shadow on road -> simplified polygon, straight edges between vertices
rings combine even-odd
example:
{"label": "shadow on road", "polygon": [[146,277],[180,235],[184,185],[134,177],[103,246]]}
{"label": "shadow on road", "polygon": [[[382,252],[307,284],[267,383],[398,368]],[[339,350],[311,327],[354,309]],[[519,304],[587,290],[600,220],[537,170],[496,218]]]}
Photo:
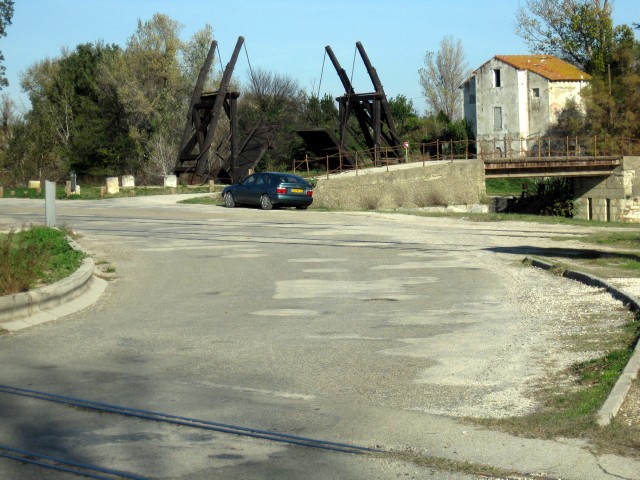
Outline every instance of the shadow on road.
{"label": "shadow on road", "polygon": [[523,245],[524,246],[502,247],[493,247],[485,249],[495,253],[503,253],[521,256],[534,255],[532,256],[585,260],[589,260],[602,258],[630,260],[640,262],[640,256],[635,254],[588,249],[564,248],[547,248]]}

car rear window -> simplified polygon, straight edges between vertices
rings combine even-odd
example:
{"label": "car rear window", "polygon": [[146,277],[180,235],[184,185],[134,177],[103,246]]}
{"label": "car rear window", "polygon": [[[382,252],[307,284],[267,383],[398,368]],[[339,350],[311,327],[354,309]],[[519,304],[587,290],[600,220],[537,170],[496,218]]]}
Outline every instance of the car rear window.
{"label": "car rear window", "polygon": [[279,177],[279,182],[282,183],[307,183],[302,180],[301,179],[296,177],[283,175]]}

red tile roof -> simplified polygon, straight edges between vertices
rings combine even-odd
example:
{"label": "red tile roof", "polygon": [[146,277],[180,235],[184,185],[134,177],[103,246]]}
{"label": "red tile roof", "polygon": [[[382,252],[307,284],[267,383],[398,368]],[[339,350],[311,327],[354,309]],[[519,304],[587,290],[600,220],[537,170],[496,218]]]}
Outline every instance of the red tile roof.
{"label": "red tile roof", "polygon": [[592,77],[571,64],[553,56],[547,55],[496,55],[495,58],[520,70],[528,70],[540,75],[545,78],[552,81],[573,81],[590,80]]}

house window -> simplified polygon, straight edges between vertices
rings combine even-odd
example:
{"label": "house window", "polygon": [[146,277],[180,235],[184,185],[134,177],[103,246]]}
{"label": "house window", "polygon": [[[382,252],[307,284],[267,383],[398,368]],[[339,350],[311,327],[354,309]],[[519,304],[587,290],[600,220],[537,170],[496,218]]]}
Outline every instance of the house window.
{"label": "house window", "polygon": [[501,87],[501,70],[499,69],[494,69],[493,72],[493,83],[494,87],[499,88]]}
{"label": "house window", "polygon": [[494,107],[494,130],[498,131],[502,130],[503,126],[502,109],[501,107]]}
{"label": "house window", "polygon": [[538,88],[533,88],[532,91],[532,97],[535,98],[539,98],[540,96],[540,89]]}
{"label": "house window", "polygon": [[470,94],[469,97],[469,104],[476,104],[476,94]]}

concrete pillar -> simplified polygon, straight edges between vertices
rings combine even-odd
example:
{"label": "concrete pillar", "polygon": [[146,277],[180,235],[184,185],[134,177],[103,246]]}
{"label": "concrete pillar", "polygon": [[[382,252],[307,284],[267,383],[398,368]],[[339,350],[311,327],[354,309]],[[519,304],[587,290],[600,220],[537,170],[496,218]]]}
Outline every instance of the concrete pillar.
{"label": "concrete pillar", "polygon": [[126,175],[122,176],[122,187],[125,188],[134,188],[135,186],[135,180],[133,175]]}
{"label": "concrete pillar", "polygon": [[164,178],[164,185],[165,187],[176,188],[177,186],[177,176],[175,175],[166,175]]}
{"label": "concrete pillar", "polygon": [[45,226],[50,227],[56,227],[56,182],[45,181]]}
{"label": "concrete pillar", "polygon": [[107,193],[111,194],[115,194],[119,193],[119,181],[118,177],[109,177],[106,179]]}

